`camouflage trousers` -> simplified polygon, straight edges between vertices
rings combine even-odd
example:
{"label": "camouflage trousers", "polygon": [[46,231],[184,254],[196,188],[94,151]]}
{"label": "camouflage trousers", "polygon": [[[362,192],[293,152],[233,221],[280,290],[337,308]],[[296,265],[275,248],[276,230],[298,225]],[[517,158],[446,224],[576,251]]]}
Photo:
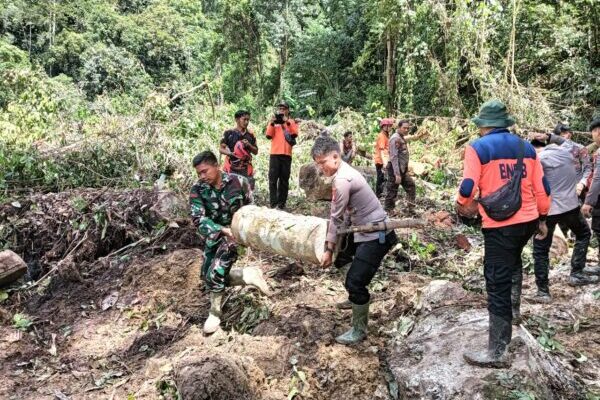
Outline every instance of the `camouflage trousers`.
{"label": "camouflage trousers", "polygon": [[204,260],[201,271],[201,277],[204,281],[207,289],[212,292],[220,292],[224,290],[227,285],[230,270],[232,266],[236,261],[238,256],[237,245],[233,240],[224,236],[218,240],[216,245],[210,247],[206,246],[204,249]]}

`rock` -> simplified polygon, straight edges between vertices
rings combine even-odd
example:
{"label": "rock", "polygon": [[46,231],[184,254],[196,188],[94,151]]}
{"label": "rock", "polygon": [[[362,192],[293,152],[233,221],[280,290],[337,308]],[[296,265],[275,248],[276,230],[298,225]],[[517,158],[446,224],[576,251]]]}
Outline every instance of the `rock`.
{"label": "rock", "polygon": [[451,282],[444,280],[433,280],[423,289],[416,308],[422,311],[429,311],[446,306],[457,304],[474,302],[473,295],[466,291],[457,283]]}
{"label": "rock", "polygon": [[[299,185],[301,189],[303,189],[308,200],[315,201],[323,200],[324,201],[330,201],[332,193],[331,186],[331,179],[324,176],[318,169],[315,163],[309,163],[301,166],[299,173]],[[371,185],[374,185],[376,178],[376,171],[374,167],[366,166],[353,166],[356,170],[360,172]]]}
{"label": "rock", "polygon": [[551,247],[549,253],[551,258],[559,259],[568,253],[568,242],[563,233],[561,229],[557,226],[554,233]]}
{"label": "rock", "polygon": [[427,174],[432,168],[432,166],[428,164],[420,162],[414,161],[409,161],[408,172],[412,175],[421,177]]}
{"label": "rock", "polygon": [[173,192],[168,190],[158,191],[156,200],[154,204],[150,209],[151,212],[155,214],[158,220],[164,220],[171,221],[176,219],[179,217],[187,216],[188,210],[187,203]]}
{"label": "rock", "polygon": [[403,341],[397,341],[389,350],[386,361],[399,388],[400,398],[417,399],[486,399],[509,398],[512,391],[527,387],[536,398],[552,399],[573,398],[573,394],[579,387],[570,373],[555,363],[550,367],[561,372],[562,382],[548,381],[548,361],[543,359],[545,353],[523,328],[513,328],[513,338],[510,351],[514,358],[511,367],[502,371],[471,366],[463,360],[463,352],[487,348],[488,334],[488,313],[482,302],[481,306],[473,305],[473,299],[478,298],[464,291],[459,284],[437,280],[431,282],[422,292],[420,301],[421,311],[410,334]]}
{"label": "rock", "polygon": [[15,281],[23,276],[27,271],[27,266],[20,256],[10,250],[7,250],[0,252],[0,286],[9,284]]}
{"label": "rock", "polygon": [[435,228],[447,230],[452,228],[453,223],[452,222],[452,217],[450,213],[446,211],[439,211],[434,213],[426,213],[424,216],[425,220],[432,224]]}
{"label": "rock", "polygon": [[469,252],[470,251],[472,246],[470,242],[466,236],[462,234],[459,234],[455,236],[455,243],[457,247],[467,252]]}
{"label": "rock", "polygon": [[299,173],[299,186],[303,189],[308,200],[316,201],[321,200],[330,201],[332,193],[331,185],[331,181],[321,174],[315,163],[310,163],[301,166]]}

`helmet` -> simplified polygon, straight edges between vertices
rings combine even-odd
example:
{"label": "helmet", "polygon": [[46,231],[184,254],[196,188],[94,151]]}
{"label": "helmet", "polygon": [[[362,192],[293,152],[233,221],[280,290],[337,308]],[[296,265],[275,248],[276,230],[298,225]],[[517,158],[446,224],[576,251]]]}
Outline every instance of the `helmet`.
{"label": "helmet", "polygon": [[388,125],[393,125],[394,123],[394,119],[392,118],[384,118],[380,120],[379,125],[381,127]]}

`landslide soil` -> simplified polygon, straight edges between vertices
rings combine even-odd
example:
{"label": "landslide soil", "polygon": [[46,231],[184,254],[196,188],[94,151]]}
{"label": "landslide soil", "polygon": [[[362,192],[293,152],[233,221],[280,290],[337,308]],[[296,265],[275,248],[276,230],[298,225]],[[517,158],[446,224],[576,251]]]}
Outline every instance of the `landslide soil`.
{"label": "landslide soil", "polygon": [[[71,398],[76,399],[140,399],[175,398],[177,384],[198,387],[198,380],[185,366],[198,365],[200,370],[220,370],[240,384],[227,385],[227,376],[209,376],[215,388],[237,391],[243,398],[284,399],[296,392],[296,399],[393,399],[394,385],[387,368],[386,343],[398,339],[398,321],[401,316],[414,316],[419,293],[435,276],[470,282],[479,306],[484,306],[485,298],[476,292],[483,286],[479,272],[481,244],[476,233],[467,233],[474,247],[468,254],[456,246],[451,218],[443,235],[401,233],[403,248],[388,257],[372,284],[373,300],[368,340],[354,346],[340,346],[333,339],[350,325],[350,312],[336,309],[335,302],[345,299],[342,274],[338,271],[300,263],[247,249],[237,262],[241,266],[261,267],[275,293],[268,299],[247,288],[227,290],[221,331],[206,337],[201,329],[209,307],[207,294],[202,291],[198,276],[203,254],[186,233],[184,245],[174,240],[157,251],[124,252],[76,264],[79,278],[57,273],[33,288],[13,286],[10,296],[0,307],[0,397],[15,399]],[[525,318],[541,315],[560,328],[557,337],[565,348],[563,357],[570,360],[583,353],[589,361],[574,362],[577,373],[588,380],[598,380],[597,362],[600,358],[600,336],[598,303],[588,301],[575,312],[572,304],[589,292],[566,286],[565,274],[561,272],[553,285],[555,300],[552,305],[534,305],[524,301]],[[298,213],[325,216],[327,204],[307,209],[299,208]],[[32,325],[21,330],[16,328],[13,317],[17,312],[25,316]],[[422,248],[410,247],[414,241],[434,244],[437,249],[430,254]],[[531,295],[535,286],[531,277],[527,276],[525,294]],[[429,203],[422,205],[424,213],[435,213]],[[577,330],[568,330],[578,321]]]}

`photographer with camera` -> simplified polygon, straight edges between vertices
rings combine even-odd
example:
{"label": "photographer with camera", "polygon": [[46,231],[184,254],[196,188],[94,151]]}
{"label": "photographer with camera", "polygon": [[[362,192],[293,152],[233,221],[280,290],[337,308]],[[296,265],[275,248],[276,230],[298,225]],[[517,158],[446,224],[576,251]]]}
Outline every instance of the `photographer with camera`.
{"label": "photographer with camera", "polygon": [[271,145],[268,176],[269,180],[270,208],[274,208],[285,209],[289,187],[289,179],[291,170],[292,152],[292,147],[296,144],[296,140],[298,133],[298,127],[295,121],[289,116],[289,105],[283,101],[278,104],[274,117],[272,115],[266,130],[266,136],[271,141]]}

